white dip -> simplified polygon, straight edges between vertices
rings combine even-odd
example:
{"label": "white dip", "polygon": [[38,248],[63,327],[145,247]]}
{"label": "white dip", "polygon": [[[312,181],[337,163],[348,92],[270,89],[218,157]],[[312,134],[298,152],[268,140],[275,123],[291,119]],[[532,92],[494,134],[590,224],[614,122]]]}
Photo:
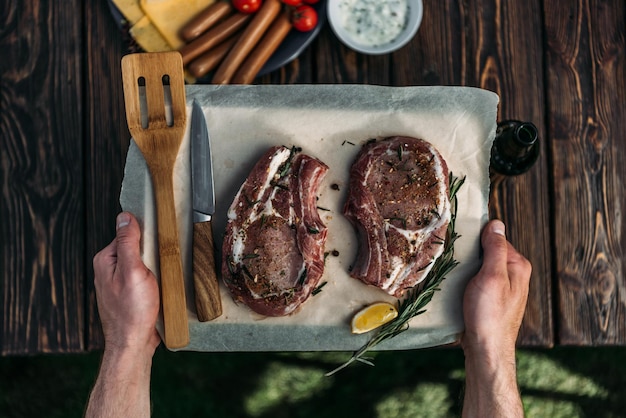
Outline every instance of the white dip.
{"label": "white dip", "polygon": [[347,32],[352,36],[355,41],[367,46],[375,46],[387,44],[395,39],[402,31],[406,25],[408,16],[409,9],[408,0],[340,0],[339,7],[341,14],[342,25]]}

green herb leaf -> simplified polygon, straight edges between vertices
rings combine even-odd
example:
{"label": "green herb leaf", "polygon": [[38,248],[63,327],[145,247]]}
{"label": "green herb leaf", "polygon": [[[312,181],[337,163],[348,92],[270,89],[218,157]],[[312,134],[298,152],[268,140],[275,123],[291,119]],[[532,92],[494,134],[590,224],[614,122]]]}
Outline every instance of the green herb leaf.
{"label": "green herb leaf", "polygon": [[252,274],[244,264],[241,265],[241,267],[245,277],[249,279],[250,280],[254,281],[254,277]]}
{"label": "green herb leaf", "polygon": [[291,168],[292,161],[294,156],[298,151],[298,149],[297,148],[292,146],[290,150],[290,154],[288,158],[279,169],[280,170],[279,175],[280,179],[281,178],[287,175],[287,174]]}
{"label": "green herb leaf", "polygon": [[256,204],[260,202],[260,200],[254,200],[256,201],[251,200],[244,192],[244,197],[249,207],[253,207]]}
{"label": "green herb leaf", "polygon": [[301,286],[303,285],[306,279],[308,273],[306,267],[301,274],[298,280],[298,285]]}
{"label": "green herb leaf", "polygon": [[325,281],[322,283],[313,290],[311,294],[314,296],[321,292],[323,287],[327,284],[327,281]]}

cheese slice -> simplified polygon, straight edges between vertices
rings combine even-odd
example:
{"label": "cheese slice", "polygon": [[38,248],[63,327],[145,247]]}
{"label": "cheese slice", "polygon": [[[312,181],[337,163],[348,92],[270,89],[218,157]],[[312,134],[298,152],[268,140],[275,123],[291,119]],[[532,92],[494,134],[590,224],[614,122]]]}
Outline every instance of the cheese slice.
{"label": "cheese slice", "polygon": [[216,0],[140,0],[140,6],[169,44],[172,49],[179,49],[186,43],[179,37],[179,32],[182,27],[200,12],[213,3]]}
{"label": "cheese slice", "polygon": [[122,14],[128,22],[130,26],[134,25],[143,18],[145,14],[139,4],[139,0],[113,0],[113,3]]}
{"label": "cheese slice", "polygon": [[172,50],[171,46],[152,23],[150,19],[146,16],[145,16],[129,29],[130,34],[145,52],[159,52]]}

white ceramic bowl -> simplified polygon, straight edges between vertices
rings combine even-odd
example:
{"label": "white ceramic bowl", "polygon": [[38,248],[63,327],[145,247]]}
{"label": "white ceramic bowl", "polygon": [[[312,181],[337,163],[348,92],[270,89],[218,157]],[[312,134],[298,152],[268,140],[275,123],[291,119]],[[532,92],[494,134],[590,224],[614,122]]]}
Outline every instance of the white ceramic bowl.
{"label": "white ceramic bowl", "polygon": [[423,12],[423,5],[422,0],[407,0],[409,7],[408,15],[406,24],[399,35],[389,42],[378,45],[368,45],[356,39],[354,35],[347,31],[342,23],[344,10],[343,12],[340,7],[341,0],[328,0],[328,7],[327,9],[328,19],[332,29],[341,42],[350,48],[360,53],[372,55],[379,55],[389,53],[399,49],[410,41],[416,33],[421,23]]}

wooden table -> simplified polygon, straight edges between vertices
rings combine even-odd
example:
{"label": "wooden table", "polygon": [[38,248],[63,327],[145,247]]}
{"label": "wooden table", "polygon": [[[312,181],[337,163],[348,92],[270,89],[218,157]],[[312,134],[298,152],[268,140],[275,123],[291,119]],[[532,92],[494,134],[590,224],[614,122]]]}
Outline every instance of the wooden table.
{"label": "wooden table", "polygon": [[[626,171],[626,30],[626,7],[623,0],[540,1],[488,0],[424,0],[424,19],[416,38],[399,52],[384,56],[362,56],[340,45],[328,27],[301,57],[258,83],[358,83],[390,85],[474,85],[500,94],[499,120],[514,118],[536,123],[542,143],[540,161],[521,177],[493,178],[491,214],[506,221],[511,242],[530,259],[534,267],[528,305],[519,340],[521,346],[586,345],[626,345],[626,281],[625,276],[626,224],[622,224]],[[113,238],[123,166],[129,139],[124,112],[119,60],[127,48],[104,0],[50,2],[38,0],[12,1],[0,8],[0,138],[1,162],[0,353],[82,352],[103,346],[93,287],[92,256]]]}

